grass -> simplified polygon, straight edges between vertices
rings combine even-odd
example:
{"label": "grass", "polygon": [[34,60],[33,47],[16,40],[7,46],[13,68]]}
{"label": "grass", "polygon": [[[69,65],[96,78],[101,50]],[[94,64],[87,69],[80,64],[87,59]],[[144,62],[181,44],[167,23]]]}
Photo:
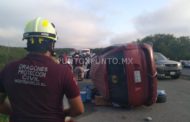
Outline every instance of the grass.
{"label": "grass", "polygon": [[10,47],[0,46],[0,69],[2,69],[5,65],[6,64],[14,60],[16,60],[24,57],[26,54],[27,53],[24,48]]}

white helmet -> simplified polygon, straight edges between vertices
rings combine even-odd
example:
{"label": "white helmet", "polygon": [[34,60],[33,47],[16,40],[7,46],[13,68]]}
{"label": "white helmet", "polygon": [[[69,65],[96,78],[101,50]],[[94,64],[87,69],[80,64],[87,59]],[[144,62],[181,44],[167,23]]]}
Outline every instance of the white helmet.
{"label": "white helmet", "polygon": [[40,17],[37,18],[33,20],[28,22],[25,28],[23,36],[23,39],[28,39],[34,37],[42,37],[54,40],[55,42],[57,39],[57,32],[56,32],[54,24],[50,22],[46,19],[44,19]]}

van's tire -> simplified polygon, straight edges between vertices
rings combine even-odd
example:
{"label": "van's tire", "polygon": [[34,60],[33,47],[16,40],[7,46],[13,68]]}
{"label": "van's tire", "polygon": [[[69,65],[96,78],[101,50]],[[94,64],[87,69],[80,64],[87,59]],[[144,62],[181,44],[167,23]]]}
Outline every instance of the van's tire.
{"label": "van's tire", "polygon": [[158,95],[157,100],[156,102],[159,103],[165,103],[167,100],[167,96],[165,95]]}

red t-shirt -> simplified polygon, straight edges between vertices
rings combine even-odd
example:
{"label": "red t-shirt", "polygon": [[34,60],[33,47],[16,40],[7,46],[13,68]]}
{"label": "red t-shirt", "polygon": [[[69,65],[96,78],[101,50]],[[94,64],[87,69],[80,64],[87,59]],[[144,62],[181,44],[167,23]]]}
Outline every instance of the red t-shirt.
{"label": "red t-shirt", "polygon": [[80,95],[78,87],[71,71],[68,66],[63,65],[54,63],[54,62],[51,58],[40,55],[30,54],[19,61],[14,62],[9,64],[1,71],[0,76],[0,92],[6,92],[10,100],[13,112],[10,119],[14,122],[64,122],[64,118],[65,118],[63,110],[63,96],[66,95],[70,99],[74,98]]}

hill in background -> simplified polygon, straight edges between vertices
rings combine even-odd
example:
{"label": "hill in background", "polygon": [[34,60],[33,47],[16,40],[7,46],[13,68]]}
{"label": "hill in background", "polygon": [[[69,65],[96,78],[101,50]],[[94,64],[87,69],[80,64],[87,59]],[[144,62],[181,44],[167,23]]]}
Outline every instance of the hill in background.
{"label": "hill in background", "polygon": [[0,70],[3,66],[4,68],[4,65],[14,60],[20,59],[20,58],[24,57],[24,54],[25,56],[27,52],[26,52],[24,48],[12,47],[10,47],[0,46]]}

